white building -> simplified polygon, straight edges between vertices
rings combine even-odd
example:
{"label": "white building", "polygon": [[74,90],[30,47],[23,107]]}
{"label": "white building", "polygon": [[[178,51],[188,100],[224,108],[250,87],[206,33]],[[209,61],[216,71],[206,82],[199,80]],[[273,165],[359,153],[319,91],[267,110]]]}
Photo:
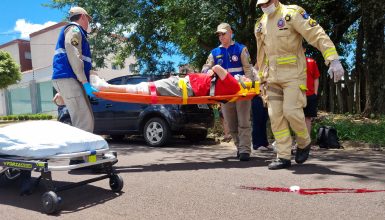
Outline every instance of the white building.
{"label": "white building", "polygon": [[[58,37],[61,30],[67,23],[62,22],[30,34],[30,41],[22,40],[16,40],[0,45],[0,49],[9,52],[14,60],[21,66],[22,76],[22,80],[17,84],[11,85],[5,90],[0,90],[0,115],[13,114],[23,114],[56,111],[56,107],[51,101],[54,94],[51,80],[52,72],[52,65],[55,48]],[[132,57],[127,58],[123,69],[115,68],[112,64],[114,55],[110,55],[106,60],[107,68],[97,70],[102,78],[108,80],[123,75],[134,74],[133,66],[136,64],[136,59]]]}

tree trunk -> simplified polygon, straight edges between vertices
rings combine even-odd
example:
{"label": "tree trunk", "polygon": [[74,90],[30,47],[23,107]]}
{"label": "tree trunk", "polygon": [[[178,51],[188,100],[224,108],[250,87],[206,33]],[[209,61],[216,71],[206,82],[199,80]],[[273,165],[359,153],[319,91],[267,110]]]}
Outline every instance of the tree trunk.
{"label": "tree trunk", "polygon": [[355,112],[359,115],[362,111],[362,107],[363,101],[364,96],[361,95],[364,94],[360,91],[365,91],[360,89],[364,88],[360,85],[364,85],[363,68],[362,69],[363,63],[363,52],[364,36],[363,31],[362,18],[360,22],[359,20],[359,26],[357,38],[356,59],[354,75],[355,81],[355,88],[356,92],[355,97]]}
{"label": "tree trunk", "polygon": [[385,88],[384,84],[385,79],[384,64],[385,54],[384,49],[384,26],[385,22],[384,20],[385,8],[384,4],[376,0],[368,0],[364,3],[362,0],[362,6],[364,34],[366,43],[366,48],[367,60],[366,67],[368,78],[368,83],[370,87],[366,89],[370,91],[367,98],[371,101],[366,100],[369,105],[365,108],[365,114],[374,113],[385,113],[385,99],[383,98],[385,95]]}
{"label": "tree trunk", "polygon": [[328,85],[329,91],[329,111],[335,113],[335,102],[334,100],[336,92],[336,87],[334,83],[333,79],[328,79],[328,81],[329,87]]}

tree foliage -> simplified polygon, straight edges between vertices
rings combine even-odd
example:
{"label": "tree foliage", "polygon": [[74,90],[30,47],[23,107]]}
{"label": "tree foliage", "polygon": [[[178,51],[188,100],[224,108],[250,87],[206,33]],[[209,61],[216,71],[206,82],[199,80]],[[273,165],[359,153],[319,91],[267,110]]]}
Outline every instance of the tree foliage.
{"label": "tree foliage", "polygon": [[14,61],[9,53],[4,51],[0,50],[0,89],[2,89],[6,88],[10,85],[17,83],[21,78],[20,68],[18,64]]}

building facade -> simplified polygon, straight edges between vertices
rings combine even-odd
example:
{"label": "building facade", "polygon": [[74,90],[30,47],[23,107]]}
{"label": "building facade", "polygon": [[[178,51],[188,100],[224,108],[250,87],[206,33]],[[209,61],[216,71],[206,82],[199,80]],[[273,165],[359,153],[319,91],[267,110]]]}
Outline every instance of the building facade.
{"label": "building facade", "polygon": [[[11,85],[6,89],[0,90],[0,115],[21,114],[56,112],[57,107],[53,104],[52,99],[54,95],[54,91],[51,80],[52,72],[52,66],[56,43],[60,32],[67,22],[61,22],[36,32],[30,34],[30,40],[16,40],[0,45],[0,49],[9,52],[14,60],[19,64],[22,72],[22,80],[17,84]],[[106,60],[106,64],[107,68],[97,69],[101,77],[108,80],[119,76],[133,74],[135,73],[132,67],[136,64],[136,60],[133,56],[126,59],[124,68],[115,67],[112,63],[114,56],[112,53]]]}

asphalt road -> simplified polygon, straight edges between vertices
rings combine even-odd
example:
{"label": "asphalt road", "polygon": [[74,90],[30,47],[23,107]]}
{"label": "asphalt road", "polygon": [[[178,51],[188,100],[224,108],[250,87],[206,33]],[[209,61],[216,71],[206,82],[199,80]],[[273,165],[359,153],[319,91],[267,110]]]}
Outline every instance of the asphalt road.
{"label": "asphalt road", "polygon": [[[193,145],[182,139],[177,139],[165,148],[155,148],[147,147],[142,140],[127,140],[120,142],[111,142],[109,147],[118,152],[119,162],[114,166],[124,180],[123,194],[116,194],[110,191],[108,179],[70,190],[57,193],[62,197],[61,212],[56,215],[62,219],[209,219],[385,219],[385,192],[361,193],[338,193],[311,195],[303,195],[293,192],[273,192],[242,189],[242,186],[251,187],[288,187],[296,185],[302,188],[363,188],[379,190],[385,190],[385,153],[381,151],[365,150],[324,150],[312,151],[311,159],[302,165],[294,165],[289,169],[272,171],[267,169],[267,165],[274,157],[274,152],[253,152],[251,162],[240,162],[235,157],[235,150],[231,143],[216,143],[213,139],[199,145]],[[42,213],[40,198],[45,189],[41,186],[30,196],[19,196],[19,189],[16,184],[0,184],[0,207],[1,219],[52,219],[53,217]],[[70,173],[64,172],[53,172],[53,178],[58,185],[82,180],[95,176],[79,171]]]}

